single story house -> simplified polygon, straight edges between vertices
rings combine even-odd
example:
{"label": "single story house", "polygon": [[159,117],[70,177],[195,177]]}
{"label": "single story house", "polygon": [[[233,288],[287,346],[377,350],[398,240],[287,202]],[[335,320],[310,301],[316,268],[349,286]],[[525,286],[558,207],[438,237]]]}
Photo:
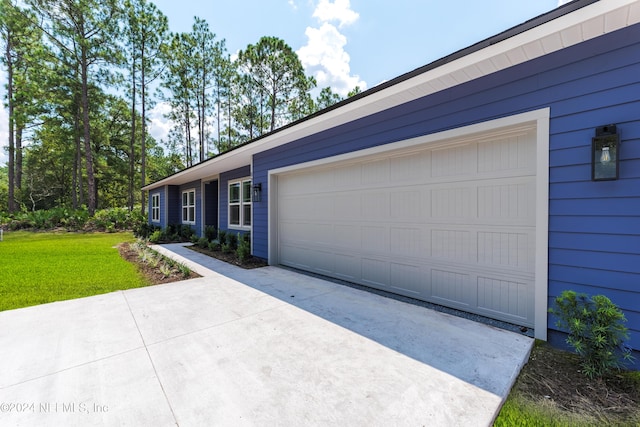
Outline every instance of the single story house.
{"label": "single story house", "polygon": [[537,338],[557,343],[565,341],[547,311],[556,296],[566,289],[608,296],[627,315],[631,347],[640,351],[640,0],[577,0],[243,145],[144,187],[149,193],[150,222],[163,228],[171,224],[191,224],[200,235],[208,224],[222,229],[252,232],[252,255],[266,259],[272,265],[284,265],[533,328]]}

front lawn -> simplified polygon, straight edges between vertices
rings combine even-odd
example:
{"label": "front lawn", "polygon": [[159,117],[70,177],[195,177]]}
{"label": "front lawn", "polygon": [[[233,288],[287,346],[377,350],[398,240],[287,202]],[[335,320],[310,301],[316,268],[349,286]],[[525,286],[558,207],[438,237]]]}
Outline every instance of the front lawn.
{"label": "front lawn", "polygon": [[150,284],[138,271],[135,265],[121,258],[116,246],[120,243],[134,241],[132,233],[109,233],[21,232],[6,232],[0,246],[0,311],[105,293],[113,291],[145,286]]}

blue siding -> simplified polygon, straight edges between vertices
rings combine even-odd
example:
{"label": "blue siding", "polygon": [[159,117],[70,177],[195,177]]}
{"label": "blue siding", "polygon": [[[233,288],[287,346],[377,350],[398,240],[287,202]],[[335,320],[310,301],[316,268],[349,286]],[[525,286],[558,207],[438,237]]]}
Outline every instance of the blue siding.
{"label": "blue siding", "polygon": [[219,228],[226,230],[228,229],[228,181],[248,177],[250,177],[251,171],[250,165],[248,165],[243,167],[222,173],[220,175],[219,204]]}
{"label": "blue siding", "polygon": [[[631,332],[631,346],[640,350],[640,248],[638,244],[640,226],[640,24],[630,27],[496,73],[310,136],[256,155],[253,160],[253,180],[263,185],[263,202],[254,205],[254,255],[266,258],[268,253],[267,178],[269,170],[371,147],[547,107],[551,110],[550,135],[549,301],[563,290],[569,288],[607,295],[624,309]],[[591,182],[590,146],[595,126],[616,123],[622,136],[620,181]],[[576,247],[582,241],[591,239],[592,243]],[[549,327],[554,328],[553,320],[549,318]]]}

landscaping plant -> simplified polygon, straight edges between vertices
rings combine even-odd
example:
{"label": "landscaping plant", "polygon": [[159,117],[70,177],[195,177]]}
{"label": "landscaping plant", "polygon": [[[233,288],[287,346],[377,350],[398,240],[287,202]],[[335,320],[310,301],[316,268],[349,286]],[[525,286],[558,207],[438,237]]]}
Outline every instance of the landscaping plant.
{"label": "landscaping plant", "polygon": [[591,297],[583,293],[567,290],[555,299],[555,306],[548,311],[558,317],[556,324],[561,329],[570,332],[566,342],[581,356],[583,373],[591,378],[604,376],[612,371],[621,369],[629,362],[633,360],[630,349],[624,345],[624,340],[629,339],[628,331],[624,324],[626,320],[623,313],[606,296],[598,295]]}

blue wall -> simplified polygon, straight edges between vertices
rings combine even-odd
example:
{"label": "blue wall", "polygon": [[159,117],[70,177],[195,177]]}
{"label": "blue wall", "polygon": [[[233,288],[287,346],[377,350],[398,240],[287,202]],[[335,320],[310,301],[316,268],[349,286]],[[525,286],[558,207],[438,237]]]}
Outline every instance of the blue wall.
{"label": "blue wall", "polygon": [[220,174],[219,203],[219,228],[226,230],[228,229],[228,181],[246,177],[250,177],[251,171],[250,165],[249,165],[229,171]]}
{"label": "blue wall", "polygon": [[[272,169],[468,125],[546,107],[550,108],[549,303],[566,288],[593,294],[605,294],[624,310],[632,333],[631,346],[640,350],[640,25],[636,25],[502,71],[255,155],[253,160],[254,182],[262,182],[262,202],[254,205],[254,255],[266,258],[268,253],[267,174]],[[622,136],[620,180],[607,182],[591,182],[590,143],[596,126],[616,123]],[[554,328],[554,319],[549,318],[549,327]]]}

